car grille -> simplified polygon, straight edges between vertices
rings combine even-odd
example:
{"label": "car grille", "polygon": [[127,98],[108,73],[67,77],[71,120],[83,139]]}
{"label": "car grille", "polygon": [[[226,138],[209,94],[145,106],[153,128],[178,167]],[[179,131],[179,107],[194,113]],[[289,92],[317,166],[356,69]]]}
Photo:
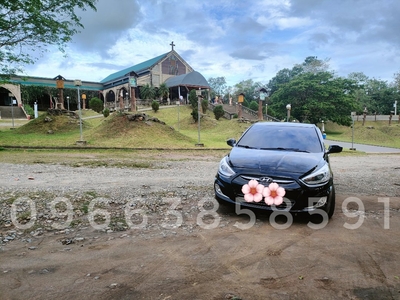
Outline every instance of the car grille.
{"label": "car grille", "polygon": [[[293,207],[296,203],[297,195],[302,194],[297,189],[297,184],[295,180],[291,178],[273,177],[262,175],[240,175],[240,180],[249,181],[253,179],[266,186],[273,182],[278,184],[286,189],[288,188],[292,190],[289,194],[286,193],[285,197],[290,203],[290,206]],[[258,203],[253,202],[251,203],[245,203],[246,206],[248,206],[256,208],[271,207],[264,202],[263,200]],[[237,192],[235,199],[236,202],[245,202],[241,190]],[[289,203],[283,202],[281,205],[277,206],[277,209],[281,210],[290,209],[287,206]]]}
{"label": "car grille", "polygon": [[[241,175],[240,177],[244,180],[248,181],[253,180],[255,180],[263,184],[268,184],[272,182],[274,182],[278,184],[283,185],[294,183],[295,181],[292,179],[277,178],[266,176],[251,176]],[[262,179],[268,178],[272,181],[266,181]]]}
{"label": "car grille", "polygon": [[[268,207],[272,209],[272,207],[271,206],[266,204],[263,200],[257,203],[258,202],[246,202],[243,197],[236,197],[235,201],[238,203],[242,203],[246,205],[247,206],[255,208],[263,208]],[[277,206],[276,207],[277,210],[288,210],[296,204],[296,201],[292,199],[286,199],[281,205]],[[290,205],[290,207],[287,206]]]}

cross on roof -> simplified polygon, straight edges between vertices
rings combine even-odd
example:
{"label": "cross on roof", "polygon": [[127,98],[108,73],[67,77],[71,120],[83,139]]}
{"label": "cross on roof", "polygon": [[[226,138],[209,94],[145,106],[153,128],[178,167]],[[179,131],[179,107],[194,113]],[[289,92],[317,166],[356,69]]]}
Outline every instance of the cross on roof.
{"label": "cross on roof", "polygon": [[175,46],[174,42],[172,41],[170,44],[172,48],[172,52],[174,50],[174,46]]}

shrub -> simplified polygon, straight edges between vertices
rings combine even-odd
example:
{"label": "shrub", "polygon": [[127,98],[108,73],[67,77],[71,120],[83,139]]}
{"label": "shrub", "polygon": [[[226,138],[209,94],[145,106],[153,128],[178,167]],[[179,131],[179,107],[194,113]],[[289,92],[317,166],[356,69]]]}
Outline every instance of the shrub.
{"label": "shrub", "polygon": [[193,109],[191,114],[195,122],[199,121],[198,120],[198,116],[199,118],[198,114],[198,110],[195,108]]}
{"label": "shrub", "polygon": [[89,103],[89,107],[93,110],[98,113],[101,113],[103,111],[104,105],[102,100],[96,97],[94,97],[90,99]]}
{"label": "shrub", "polygon": [[196,109],[198,105],[198,98],[196,94],[196,89],[195,91],[194,89],[190,91],[189,96],[189,101],[192,107],[192,109]]}
{"label": "shrub", "polygon": [[151,104],[152,109],[155,113],[156,112],[159,110],[159,102],[158,102],[154,100],[153,100]]}
{"label": "shrub", "polygon": [[218,119],[221,118],[224,114],[223,106],[221,105],[217,105],[214,109],[213,111],[215,116],[216,120],[220,120]]}
{"label": "shrub", "polygon": [[236,112],[233,116],[234,119],[238,118],[238,114]]}
{"label": "shrub", "polygon": [[201,105],[203,114],[206,114],[207,113],[208,105],[209,103],[207,99],[203,99],[201,102]]}
{"label": "shrub", "polygon": [[32,107],[28,104],[24,104],[24,109],[27,115],[29,115],[32,119],[34,116],[34,111]]}
{"label": "shrub", "polygon": [[107,108],[103,110],[103,115],[104,117],[108,117],[110,114],[110,110]]}

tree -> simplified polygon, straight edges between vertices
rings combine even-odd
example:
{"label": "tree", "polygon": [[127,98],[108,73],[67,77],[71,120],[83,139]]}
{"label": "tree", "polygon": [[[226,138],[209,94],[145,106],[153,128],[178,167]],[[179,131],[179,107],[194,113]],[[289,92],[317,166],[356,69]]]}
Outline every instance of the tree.
{"label": "tree", "polygon": [[393,86],[389,86],[387,82],[382,80],[374,79],[369,79],[365,87],[366,93],[367,93],[366,102],[364,103],[362,108],[366,107],[369,113],[386,114],[390,114],[390,111],[392,111],[394,102],[397,98],[397,89]]}
{"label": "tree", "polygon": [[156,91],[154,87],[149,85],[150,84],[145,84],[144,86],[140,87],[140,95],[142,99],[154,99],[156,95]]}
{"label": "tree", "polygon": [[348,78],[355,81],[355,82],[359,87],[360,88],[364,88],[365,84],[367,83],[369,79],[368,76],[361,72],[353,72],[348,75]]}
{"label": "tree", "polygon": [[341,125],[350,125],[351,121],[350,114],[355,108],[355,103],[353,93],[355,89],[354,81],[334,76],[329,72],[321,72],[319,73],[306,73],[298,75],[289,82],[279,88],[271,97],[271,108],[276,112],[280,112],[276,115],[281,118],[285,118],[286,112],[286,105],[290,103],[292,108],[291,113],[292,117],[302,122],[310,122],[315,124],[322,120],[330,120]]}
{"label": "tree", "polygon": [[398,90],[400,91],[400,72],[396,73],[394,75],[394,85],[397,89]]}
{"label": "tree", "polygon": [[319,60],[316,56],[310,56],[305,59],[305,61],[300,65],[296,65],[293,69],[294,72],[296,67],[299,67],[299,70],[301,70],[301,73],[311,73],[328,72],[330,59],[327,58],[323,60]]}
{"label": "tree", "polygon": [[254,100],[250,102],[249,107],[250,109],[254,111],[258,111],[259,103],[256,101]]}
{"label": "tree", "polygon": [[293,72],[289,69],[285,68],[277,72],[277,74],[269,81],[268,86],[270,90],[270,91],[271,96],[274,92],[278,90],[280,86],[291,81],[294,76]]}
{"label": "tree", "polygon": [[400,72],[394,74],[394,79],[393,86],[396,90],[396,100],[398,101],[397,105],[397,109],[399,109],[400,105]]}
{"label": "tree", "polygon": [[286,68],[279,71],[276,76],[271,79],[268,84],[268,88],[270,89],[270,95],[277,91],[281,86],[289,82],[298,76],[305,73],[312,73],[314,74],[324,72],[328,72],[329,66],[329,59],[320,60],[315,56],[308,56],[302,64],[295,64],[291,70]]}
{"label": "tree", "polygon": [[218,77],[214,78],[209,78],[208,81],[212,91],[211,92],[211,97],[214,98],[216,97],[214,96],[221,96],[225,93],[226,87],[226,81],[225,77]]}
{"label": "tree", "polygon": [[169,94],[169,90],[168,86],[164,83],[161,83],[159,87],[157,93],[158,91],[158,96],[162,98],[167,98]]}
{"label": "tree", "polygon": [[259,91],[259,90],[262,85],[260,82],[255,82],[251,79],[243,81],[242,81],[235,85],[236,95],[235,94],[236,99],[241,92],[245,95],[245,103],[242,104],[247,107],[248,107],[250,102],[254,100],[254,99],[258,99]]}
{"label": "tree", "polygon": [[79,18],[76,13],[77,9],[85,10],[88,8],[96,10],[95,4],[97,0],[67,0],[63,1],[55,0],[8,0],[1,1],[0,16],[0,73],[5,75],[0,76],[0,82],[9,79],[10,75],[23,71],[21,65],[32,64],[36,61],[32,53],[47,52],[47,45],[57,45],[59,50],[63,52],[66,45],[71,39],[74,34],[78,33],[80,28],[83,28]]}

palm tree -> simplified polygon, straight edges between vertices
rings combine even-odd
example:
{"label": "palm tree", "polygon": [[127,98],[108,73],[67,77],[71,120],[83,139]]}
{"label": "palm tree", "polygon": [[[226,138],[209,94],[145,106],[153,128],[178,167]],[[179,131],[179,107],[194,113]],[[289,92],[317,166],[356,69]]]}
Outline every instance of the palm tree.
{"label": "palm tree", "polygon": [[167,85],[164,83],[160,84],[160,85],[158,89],[158,96],[164,98],[168,97],[169,93],[169,89]]}
{"label": "palm tree", "polygon": [[150,84],[147,84],[141,87],[140,88],[140,95],[142,99],[154,99],[156,95],[156,91],[154,87],[149,85]]}

